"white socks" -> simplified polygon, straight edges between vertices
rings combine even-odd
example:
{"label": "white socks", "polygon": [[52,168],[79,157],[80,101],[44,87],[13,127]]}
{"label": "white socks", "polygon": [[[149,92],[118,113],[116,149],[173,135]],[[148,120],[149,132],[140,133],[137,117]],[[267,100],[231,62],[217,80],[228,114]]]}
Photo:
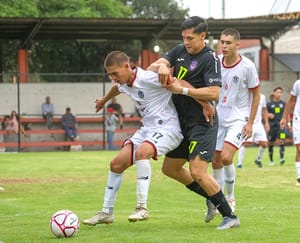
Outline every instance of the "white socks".
{"label": "white socks", "polygon": [[243,164],[243,160],[245,155],[246,148],[243,146],[241,146],[238,152],[238,164],[236,165],[242,165]]}
{"label": "white socks", "polygon": [[224,178],[226,193],[226,198],[234,199],[234,190],[236,174],[235,172],[235,168],[233,164],[232,164],[228,166],[224,166]]}
{"label": "white socks", "polygon": [[300,178],[300,162],[295,162],[296,172],[297,179]]}
{"label": "white socks", "polygon": [[110,170],[105,191],[103,207],[103,212],[112,214],[113,213],[113,209],[115,202],[118,190],[119,190],[122,180],[122,174],[115,173],[111,171]]}
{"label": "white socks", "polygon": [[213,169],[213,177],[214,177],[221,188],[222,191],[225,191],[223,190],[224,186],[224,169],[222,168],[220,169]]}
{"label": "white socks", "polygon": [[134,162],[136,163],[136,165],[137,183],[136,187],[137,193],[137,205],[147,208],[148,193],[150,184],[151,176],[151,168],[149,160],[138,160]]}

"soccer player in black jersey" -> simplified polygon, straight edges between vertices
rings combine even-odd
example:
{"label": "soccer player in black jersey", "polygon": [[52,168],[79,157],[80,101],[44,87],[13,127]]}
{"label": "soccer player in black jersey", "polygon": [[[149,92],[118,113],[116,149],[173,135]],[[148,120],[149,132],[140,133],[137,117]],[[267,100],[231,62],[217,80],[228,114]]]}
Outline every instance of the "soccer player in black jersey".
{"label": "soccer player in black jersey", "polygon": [[280,161],[280,165],[283,165],[285,163],[284,156],[285,144],[284,146],[286,135],[285,130],[280,128],[280,121],[282,118],[285,106],[285,102],[281,100],[281,97],[283,90],[281,87],[275,87],[272,94],[271,99],[267,104],[268,116],[269,120],[270,128],[268,135],[269,144],[268,147],[269,152],[270,164],[272,166],[274,165],[273,154],[273,148],[276,141],[277,138],[279,142]]}
{"label": "soccer player in black jersey", "polygon": [[[207,29],[207,24],[205,20],[197,16],[193,16],[183,21],[181,28],[181,32],[183,43],[170,50],[166,55],[150,65],[149,69],[158,72],[160,81],[165,84],[167,88],[173,92],[173,101],[177,110],[182,130],[184,136],[184,140],[178,148],[167,154],[164,160],[162,170],[164,174],[182,183],[189,189],[208,199],[216,206],[223,217],[223,221],[218,227],[218,229],[226,229],[235,227],[239,227],[240,223],[238,218],[234,214],[229,206],[219,185],[213,177],[208,171],[209,162],[212,161],[216,143],[217,131],[218,127],[216,114],[208,119],[205,112],[217,101],[221,84],[220,63],[214,51],[205,44]],[[189,171],[183,167],[187,160],[189,163]],[[173,67],[173,77],[170,81],[170,68]]]}

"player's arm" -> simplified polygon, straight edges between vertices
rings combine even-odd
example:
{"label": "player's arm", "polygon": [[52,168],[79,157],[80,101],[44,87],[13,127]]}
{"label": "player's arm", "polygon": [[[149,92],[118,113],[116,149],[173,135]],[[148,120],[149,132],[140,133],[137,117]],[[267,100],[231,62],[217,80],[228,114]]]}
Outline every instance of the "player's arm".
{"label": "player's arm", "polygon": [[213,86],[198,88],[194,88],[191,84],[184,80],[179,80],[175,78],[173,78],[173,82],[168,86],[168,89],[177,94],[182,94],[187,95],[195,99],[200,101],[204,101],[204,102],[213,100],[217,101],[219,96],[220,87],[218,86]]}
{"label": "player's arm", "polygon": [[262,109],[262,117],[264,124],[265,131],[268,133],[270,129],[269,122],[268,114],[267,109],[268,108],[264,107]]}
{"label": "player's arm", "polygon": [[280,126],[282,130],[283,129],[286,127],[287,123],[290,123],[289,116],[290,112],[292,108],[293,104],[295,104],[296,100],[296,96],[294,96],[290,94],[287,102],[285,106],[282,118],[280,122]]}
{"label": "player's arm", "polygon": [[148,70],[158,73],[159,81],[165,87],[170,79],[170,74],[171,76],[170,69],[171,65],[169,61],[167,59],[163,58],[159,58],[158,60],[151,64],[150,65],[147,69]]}
{"label": "player's arm", "polygon": [[252,94],[252,100],[250,112],[248,120],[242,130],[242,133],[245,138],[246,139],[252,136],[252,129],[255,118],[260,100],[260,88],[259,86],[253,89],[249,89]]}
{"label": "player's arm", "polygon": [[107,101],[108,102],[112,98],[120,94],[120,92],[118,88],[118,85],[116,84],[101,98],[96,98],[95,103],[96,103],[95,108],[96,108],[96,112],[100,111],[105,105]]}

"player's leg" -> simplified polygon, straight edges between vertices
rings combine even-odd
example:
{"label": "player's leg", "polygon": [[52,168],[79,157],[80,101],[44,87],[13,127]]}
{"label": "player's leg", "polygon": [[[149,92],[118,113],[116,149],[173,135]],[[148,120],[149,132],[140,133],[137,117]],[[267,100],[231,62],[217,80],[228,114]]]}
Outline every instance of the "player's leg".
{"label": "player's leg", "polygon": [[238,155],[238,159],[237,168],[242,168],[243,166],[243,162],[246,150],[246,146],[243,144],[239,150]]}
{"label": "player's leg", "polygon": [[293,127],[293,132],[294,142],[296,149],[295,162],[296,176],[297,180],[296,182],[296,186],[300,186],[300,129],[298,127],[294,126]]}
{"label": "player's leg", "polygon": [[233,163],[233,159],[234,155],[237,150],[237,148],[231,144],[226,142],[225,141],[221,155],[221,160],[224,167],[224,184],[226,192],[226,198],[233,212],[235,209],[235,197],[234,192],[236,175],[235,168]]}
{"label": "player's leg", "polygon": [[136,176],[137,180],[136,183],[137,203],[135,209],[131,215],[129,215],[128,220],[131,222],[141,221],[149,218],[149,215],[147,207],[148,195],[150,185],[151,177],[151,168],[149,159],[156,156],[155,150],[152,144],[143,142],[136,150],[135,149],[133,154],[136,167]]}
{"label": "player's leg", "polygon": [[[220,187],[214,178],[209,174],[208,169],[208,165],[207,161],[202,160],[198,155],[195,158],[190,160],[190,168],[191,174],[195,181],[197,181],[203,189],[208,193],[209,199],[213,204],[213,205],[217,205],[217,208],[224,218],[222,223],[219,225],[218,229],[226,229],[235,227],[239,227],[240,225],[239,219],[234,215]],[[205,221],[208,222],[210,221]]]}
{"label": "player's leg", "polygon": [[277,131],[275,130],[279,129],[273,126],[272,127],[271,125],[270,130],[268,134],[268,147],[269,159],[270,163],[269,161],[270,166],[273,166],[274,165],[273,154],[274,144],[276,140],[277,135]]}
{"label": "player's leg", "polygon": [[102,211],[99,212],[94,216],[90,218],[83,220],[83,224],[95,226],[96,224],[100,224],[104,223],[109,224],[114,221],[113,210],[117,195],[119,189],[122,181],[122,177],[123,173],[128,167],[132,165],[130,158],[131,153],[132,155],[132,145],[127,143],[121,150],[117,156],[111,161],[110,165],[110,169],[105,190],[103,205]]}
{"label": "player's leg", "polygon": [[279,144],[280,160],[280,165],[283,165],[285,162],[284,156],[285,148],[285,144],[286,134],[285,130],[280,130],[279,137],[279,142],[280,140]]}

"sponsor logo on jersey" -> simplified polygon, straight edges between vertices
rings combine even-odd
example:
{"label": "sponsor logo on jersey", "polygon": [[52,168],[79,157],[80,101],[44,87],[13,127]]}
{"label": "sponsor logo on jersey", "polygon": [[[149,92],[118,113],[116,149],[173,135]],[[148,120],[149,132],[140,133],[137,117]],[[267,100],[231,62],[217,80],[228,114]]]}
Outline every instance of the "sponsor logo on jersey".
{"label": "sponsor logo on jersey", "polygon": [[144,92],[140,90],[138,92],[138,96],[143,99],[144,97]]}
{"label": "sponsor logo on jersey", "polygon": [[197,61],[192,61],[190,65],[190,70],[192,71],[197,67],[198,63]]}

